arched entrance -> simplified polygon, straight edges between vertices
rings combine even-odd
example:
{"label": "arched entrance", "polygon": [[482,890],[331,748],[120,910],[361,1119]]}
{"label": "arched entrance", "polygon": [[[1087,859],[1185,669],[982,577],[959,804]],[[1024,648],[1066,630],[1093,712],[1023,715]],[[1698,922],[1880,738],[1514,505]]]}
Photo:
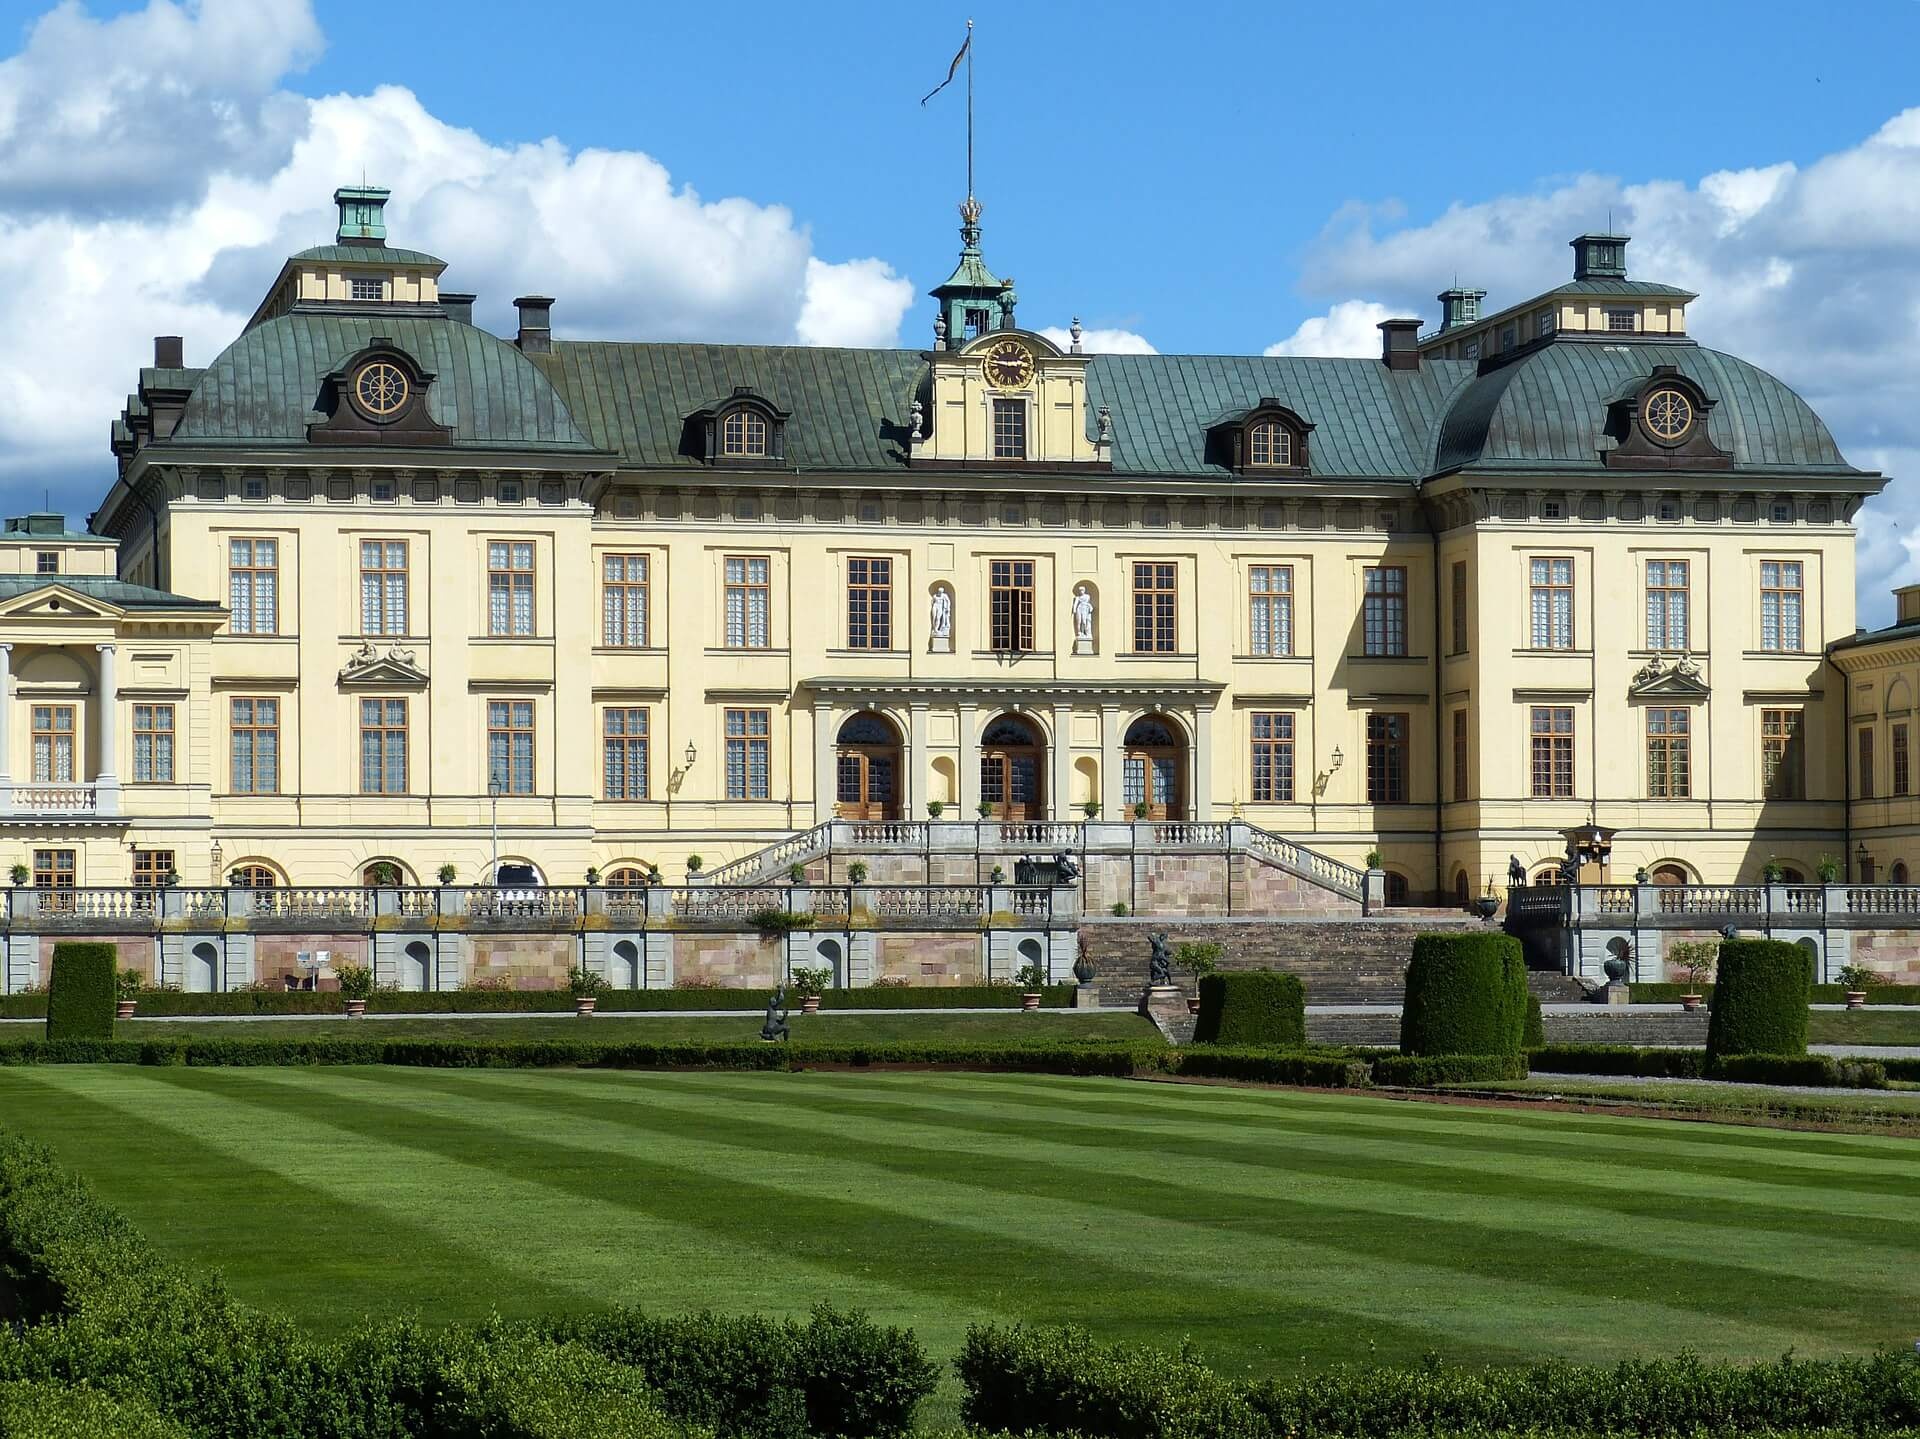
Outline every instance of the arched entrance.
{"label": "arched entrance", "polygon": [[851,715],[842,725],[836,738],[836,815],[857,820],[891,820],[900,818],[901,739],[897,730],[887,718],[871,711]]}
{"label": "arched entrance", "polygon": [[1664,863],[1654,867],[1649,874],[1650,883],[1664,886],[1685,885],[1690,882],[1687,872],[1680,865],[1672,863]]}
{"label": "arched entrance", "polygon": [[[1127,817],[1160,820],[1184,818],[1184,777],[1186,766],[1186,742],[1170,723],[1157,716],[1143,716],[1131,725],[1124,736],[1123,795]],[[1139,808],[1144,802],[1146,809],[1144,817]]]}
{"label": "arched entrance", "polygon": [[415,992],[425,991],[431,987],[431,953],[426,942],[416,940],[407,944],[403,953],[400,978],[400,985],[403,990]]}
{"label": "arched entrance", "polygon": [[980,760],[980,797],[989,818],[1005,821],[1020,821],[1044,818],[1045,744],[1034,724],[1010,713],[991,720],[982,736]]}

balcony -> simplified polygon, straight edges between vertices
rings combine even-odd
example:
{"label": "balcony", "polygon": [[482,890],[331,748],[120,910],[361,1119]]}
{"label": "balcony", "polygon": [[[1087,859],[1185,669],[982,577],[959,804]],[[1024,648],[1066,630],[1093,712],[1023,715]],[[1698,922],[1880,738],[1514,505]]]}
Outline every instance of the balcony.
{"label": "balcony", "polygon": [[55,819],[72,820],[113,819],[119,816],[119,788],[114,785],[101,786],[91,782],[15,782],[0,786],[0,819]]}

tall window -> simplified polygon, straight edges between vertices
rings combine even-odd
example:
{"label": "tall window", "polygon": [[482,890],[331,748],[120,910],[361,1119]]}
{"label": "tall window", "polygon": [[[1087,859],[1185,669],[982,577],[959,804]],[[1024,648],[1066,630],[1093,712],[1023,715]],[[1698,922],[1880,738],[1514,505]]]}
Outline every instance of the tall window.
{"label": "tall window", "polygon": [[1908,796],[1911,792],[1910,750],[1908,725],[1903,722],[1893,724],[1891,728],[1891,756],[1892,794],[1898,797]]}
{"label": "tall window", "polygon": [[1856,766],[1857,796],[1863,798],[1872,798],[1874,794],[1874,730],[1870,727],[1862,727],[1857,732],[1857,762]]}
{"label": "tall window", "polygon": [[649,711],[643,707],[609,707],[603,713],[603,773],[605,798],[611,800],[644,800],[649,798]]}
{"label": "tall window", "polygon": [[1534,558],[1530,561],[1530,643],[1533,648],[1569,649],[1573,648],[1573,559],[1564,557]]}
{"label": "tall window", "polygon": [[1468,713],[1466,709],[1457,709],[1452,712],[1452,793],[1455,802],[1465,802],[1469,796],[1469,768]]}
{"label": "tall window", "polygon": [[990,633],[992,649],[1004,652],[1028,652],[1034,647],[1034,562],[1027,560],[995,560],[990,563]]}
{"label": "tall window", "polygon": [[174,778],[175,714],[172,704],[135,704],[132,708],[133,732],[133,780],[144,783],[172,783]]}
{"label": "tall window", "polygon": [[1367,798],[1370,803],[1405,803],[1408,799],[1409,718],[1406,713],[1376,713],[1368,713],[1366,725],[1367,763]]}
{"label": "tall window", "polygon": [[1450,599],[1451,619],[1451,654],[1465,654],[1469,647],[1468,612],[1468,568],[1465,561],[1456,561],[1451,567]]}
{"label": "tall window", "polygon": [[730,799],[766,799],[770,797],[770,711],[762,708],[748,709],[728,709],[724,714],[726,796]]}
{"label": "tall window", "polygon": [[1291,566],[1254,565],[1249,572],[1251,631],[1250,653],[1260,656],[1291,656],[1294,652],[1293,627],[1293,571]]}
{"label": "tall window", "polygon": [[1023,400],[995,398],[992,402],[992,454],[995,459],[1025,459],[1027,455],[1026,406]]}
{"label": "tall window", "polygon": [[72,783],[75,778],[75,707],[70,705],[33,705],[31,711],[31,750],[34,781],[41,783]]}
{"label": "tall window", "polygon": [[769,428],[766,419],[758,412],[743,408],[736,408],[726,414],[722,423],[722,455],[734,457],[765,457],[768,452]]}
{"label": "tall window", "polygon": [[770,640],[770,558],[765,556],[731,556],[724,560],[725,595],[724,602],[725,645],[734,648],[768,648]]}
{"label": "tall window", "polygon": [[133,854],[132,881],[134,888],[160,888],[170,875],[176,872],[175,854],[174,850],[136,849]]}
{"label": "tall window", "polygon": [[233,697],[230,703],[231,768],[232,792],[236,794],[274,794],[279,792],[278,773],[279,749],[278,702],[277,698]]}
{"label": "tall window", "polygon": [[488,545],[489,634],[493,636],[530,636],[534,634],[534,545],[529,541],[492,541]]}
{"label": "tall window", "polygon": [[885,558],[850,557],[847,562],[848,646],[857,649],[887,650],[891,648],[891,559]]}
{"label": "tall window", "polygon": [[1646,566],[1646,647],[1658,651],[1686,651],[1689,643],[1689,562],[1682,560],[1648,560]]}
{"label": "tall window", "polygon": [[362,540],[360,546],[361,596],[361,632],[368,636],[400,636],[408,633],[408,547],[405,541]]}
{"label": "tall window", "polygon": [[1803,711],[1796,709],[1763,709],[1761,713],[1762,735],[1762,776],[1764,797],[1770,799],[1799,799],[1804,792],[1803,729]]}
{"label": "tall window", "polygon": [[1531,708],[1531,795],[1536,798],[1571,798],[1573,793],[1573,711],[1572,707],[1536,706]]}
{"label": "tall window", "polygon": [[535,791],[534,736],[533,702],[521,700],[490,700],[487,704],[487,742],[489,785],[506,795],[532,795]]}
{"label": "tall window", "polygon": [[1252,800],[1257,803],[1291,803],[1294,798],[1294,743],[1295,715],[1288,712],[1256,712],[1250,713]]}
{"label": "tall window", "polygon": [[1690,797],[1690,710],[1683,708],[1649,708],[1646,712],[1646,730],[1648,761],[1648,794],[1654,799],[1682,799]]}
{"label": "tall window", "polygon": [[646,555],[628,554],[610,554],[603,557],[603,644],[612,647],[646,647],[649,617],[649,567]]}
{"label": "tall window", "polygon": [[1802,649],[1803,583],[1803,567],[1800,561],[1762,561],[1761,567],[1761,650],[1795,652]]}
{"label": "tall window", "polygon": [[272,539],[252,539],[234,538],[229,541],[229,628],[231,633],[268,635],[277,634],[277,541]]}
{"label": "tall window", "polygon": [[40,889],[72,889],[75,885],[75,850],[49,848],[34,850],[33,879],[34,887]]}
{"label": "tall window", "polygon": [[1174,653],[1177,648],[1176,621],[1176,565],[1164,562],[1136,562],[1133,566],[1134,652],[1139,653]]}
{"label": "tall window", "polygon": [[1363,629],[1364,653],[1371,656],[1402,656],[1407,653],[1406,638],[1407,570],[1403,567],[1367,567],[1364,572]]}
{"label": "tall window", "polygon": [[363,698],[360,703],[361,792],[367,794],[404,794],[407,790],[407,702],[405,698]]}
{"label": "tall window", "polygon": [[1256,423],[1250,430],[1248,463],[1255,467],[1288,467],[1294,465],[1292,431],[1280,421],[1269,420]]}

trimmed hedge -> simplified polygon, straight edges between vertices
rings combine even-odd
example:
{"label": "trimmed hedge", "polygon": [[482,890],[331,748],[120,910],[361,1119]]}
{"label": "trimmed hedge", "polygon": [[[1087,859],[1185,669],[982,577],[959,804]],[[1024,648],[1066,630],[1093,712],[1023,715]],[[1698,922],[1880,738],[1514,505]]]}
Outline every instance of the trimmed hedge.
{"label": "trimmed hedge", "polygon": [[1400,1035],[1400,1050],[1407,1055],[1516,1055],[1521,1052],[1528,992],[1523,951],[1518,939],[1498,933],[1422,934],[1415,939],[1407,974]]}
{"label": "trimmed hedge", "polygon": [[1388,1056],[1375,1060],[1372,1067],[1375,1084],[1402,1087],[1423,1087],[1523,1079],[1529,1074],[1528,1058],[1524,1053],[1485,1055],[1406,1055]]}
{"label": "trimmed hedge", "polygon": [[1535,1073],[1547,1073],[1664,1078],[1701,1078],[1707,1061],[1703,1050],[1692,1049],[1658,1048],[1637,1048],[1627,1044],[1549,1044],[1529,1053],[1530,1070]]}
{"label": "trimmed hedge", "polygon": [[1876,1060],[1843,1059],[1822,1055],[1733,1054],[1709,1058],[1706,1064],[1705,1077],[1730,1082],[1821,1087],[1884,1089],[1888,1087],[1888,1074],[1884,1064]]}
{"label": "trimmed hedge", "polygon": [[1783,941],[1756,939],[1723,940],[1717,967],[1717,981],[1709,1007],[1709,1025],[1706,1048],[1709,1056],[1804,1055],[1807,1049],[1808,1013],[1814,959],[1809,951]]}
{"label": "trimmed hedge", "polygon": [[1091,1439],[1334,1439],[1338,1436],[1529,1434],[1671,1436],[1822,1430],[1865,1436],[1920,1427],[1920,1364],[1901,1352],[1828,1360],[1785,1359],[1744,1366],[1685,1357],[1582,1367],[1556,1360],[1525,1367],[1446,1367],[1433,1360],[1421,1367],[1341,1369],[1302,1378],[1237,1381],[1209,1370],[1188,1351],[1174,1353],[1134,1344],[1097,1345],[1084,1330],[974,1326],[955,1365],[964,1387],[962,1415],[971,1425],[1013,1432],[1077,1433]]}
{"label": "trimmed hedge", "polygon": [[117,945],[104,942],[61,942],[54,945],[47,1003],[46,1035],[49,1041],[109,1039],[113,1036],[117,994]]}
{"label": "trimmed hedge", "polygon": [[1297,976],[1263,969],[1249,972],[1221,972],[1203,976],[1198,984],[1200,1004],[1194,1037],[1195,1042],[1300,1048],[1306,1044],[1304,984]]}
{"label": "trimmed hedge", "polygon": [[1544,1027],[1542,1007],[1539,997],[1529,989],[1526,998],[1526,1012],[1523,1026],[1522,1049],[1528,1051],[1539,1049],[1545,1045]]}

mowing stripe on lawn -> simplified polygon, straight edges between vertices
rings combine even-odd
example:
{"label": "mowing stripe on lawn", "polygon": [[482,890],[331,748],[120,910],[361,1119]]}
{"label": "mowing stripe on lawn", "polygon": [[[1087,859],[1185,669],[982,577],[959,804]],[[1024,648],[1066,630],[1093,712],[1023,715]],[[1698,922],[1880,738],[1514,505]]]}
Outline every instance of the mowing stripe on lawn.
{"label": "mowing stripe on lawn", "polygon": [[[809,1128],[741,1117],[744,1108],[792,1111],[760,1100],[734,1098],[726,1142],[751,1151],[808,1156],[824,1132],[835,1135],[837,1157],[891,1171],[908,1180],[939,1179],[993,1192],[1020,1213],[1027,1198],[1072,1206],[1098,1175],[1143,1181],[1136,1185],[1107,1183],[1099,1204],[1136,1218],[1223,1229],[1241,1264],[1258,1248],[1279,1246],[1298,1253],[1332,1252],[1339,1271],[1388,1258],[1421,1275],[1437,1267],[1453,1274],[1425,1286],[1470,1302],[1479,1288],[1492,1284],[1523,1301],[1544,1287],[1559,1296],[1676,1306],[1742,1326],[1757,1309],[1792,1329],[1749,1327],[1739,1342],[1786,1342],[1809,1330],[1827,1337],[1895,1304],[1896,1296],[1827,1271],[1815,1291],[1797,1290],[1798,1310],[1780,1308],[1777,1277],[1700,1257],[1702,1232],[1689,1231],[1667,1257],[1688,1260],[1689,1284],[1679,1297],[1653,1252],[1581,1237],[1566,1221],[1554,1235],[1523,1234],[1516,1226],[1470,1222],[1415,1211],[1416,1229],[1382,1225],[1377,1216],[1336,1201],[1313,1202],[1271,1192],[1233,1192],[1237,1166],[1203,1160],[1181,1172],[1181,1181],[1218,1178],[1225,1182],[1198,1184],[1139,1175],[1122,1152],[1108,1152],[1097,1166],[1072,1149],[1066,1162],[1052,1162],[1057,1145],[1022,1135],[1015,1163],[990,1163],[1008,1156],[1004,1134],[972,1135],[962,1144],[950,1133],[895,1122],[870,1139],[873,1123],[822,1118],[830,1103],[811,1093],[806,1100]],[[515,1105],[543,1114],[555,1108],[624,1126],[671,1133],[709,1107],[680,1084],[650,1087],[647,1104],[553,1092],[522,1077],[509,1083]],[[1380,1182],[1390,1170],[1382,1165],[1380,1175],[1355,1174],[1340,1199]],[[1876,1343],[1884,1336],[1869,1328],[1853,1342]]]}

